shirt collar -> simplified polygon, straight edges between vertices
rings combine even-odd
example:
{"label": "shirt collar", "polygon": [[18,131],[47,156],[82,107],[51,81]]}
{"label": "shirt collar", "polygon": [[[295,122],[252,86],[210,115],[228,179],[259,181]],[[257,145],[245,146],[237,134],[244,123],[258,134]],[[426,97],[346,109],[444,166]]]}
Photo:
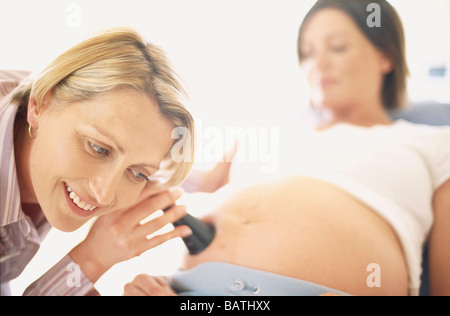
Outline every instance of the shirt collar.
{"label": "shirt collar", "polygon": [[0,135],[4,135],[0,139],[0,185],[1,189],[0,200],[0,226],[5,226],[23,219],[23,214],[21,206],[20,191],[17,175],[14,151],[14,124],[18,106],[10,103],[8,96],[0,102]]}

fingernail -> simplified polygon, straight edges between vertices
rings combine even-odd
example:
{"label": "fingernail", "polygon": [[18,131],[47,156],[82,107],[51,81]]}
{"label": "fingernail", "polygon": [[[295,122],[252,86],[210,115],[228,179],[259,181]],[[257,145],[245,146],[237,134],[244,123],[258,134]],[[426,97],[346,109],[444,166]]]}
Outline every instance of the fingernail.
{"label": "fingernail", "polygon": [[181,231],[183,237],[187,237],[191,235],[192,235],[193,232],[192,231],[189,227],[185,226],[187,227],[183,227],[182,233]]}
{"label": "fingernail", "polygon": [[184,193],[184,192],[183,188],[179,187],[174,187],[176,188],[171,188],[170,190],[174,195],[176,198],[181,197]]}

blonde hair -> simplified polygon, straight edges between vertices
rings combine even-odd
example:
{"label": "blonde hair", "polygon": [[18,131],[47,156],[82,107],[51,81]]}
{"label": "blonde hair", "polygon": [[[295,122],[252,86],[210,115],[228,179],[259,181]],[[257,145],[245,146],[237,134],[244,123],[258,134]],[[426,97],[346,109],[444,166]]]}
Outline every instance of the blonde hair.
{"label": "blonde hair", "polygon": [[176,143],[178,148],[182,148],[182,159],[171,159],[171,149],[166,155],[162,163],[163,171],[170,173],[167,185],[179,184],[187,175],[192,167],[194,156],[194,122],[191,114],[187,107],[188,99],[186,91],[180,78],[168,60],[162,49],[146,41],[134,30],[126,28],[116,28],[105,31],[78,44],[57,57],[48,67],[34,77],[30,77],[23,81],[12,94],[11,101],[19,106],[18,115],[25,115],[30,96],[35,98],[38,109],[50,91],[50,99],[52,103],[60,104],[91,99],[103,93],[119,88],[130,88],[145,94],[157,103],[162,116],[171,121],[176,128],[182,128],[186,131],[180,139],[174,141],[172,149]]}

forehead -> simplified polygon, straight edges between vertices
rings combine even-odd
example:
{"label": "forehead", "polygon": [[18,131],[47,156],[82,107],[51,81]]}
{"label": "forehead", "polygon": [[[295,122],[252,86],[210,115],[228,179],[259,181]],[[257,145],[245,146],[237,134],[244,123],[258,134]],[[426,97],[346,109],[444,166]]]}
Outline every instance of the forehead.
{"label": "forehead", "polygon": [[153,160],[152,163],[159,162],[170,148],[172,143],[171,136],[171,132],[173,127],[172,123],[161,115],[157,103],[145,95],[131,90],[122,89],[106,93],[97,98],[87,101],[79,102],[73,106],[71,115],[74,122],[81,126],[90,127],[102,132],[123,152],[139,158],[147,157],[147,160]]}
{"label": "forehead", "polygon": [[346,13],[340,9],[332,8],[325,8],[316,12],[306,21],[302,31],[301,38],[301,43],[311,42],[315,40],[328,40],[339,37],[349,37],[360,36],[362,35],[355,21]]}
{"label": "forehead", "polygon": [[143,132],[156,132],[154,127],[157,127],[164,119],[161,115],[157,104],[145,95],[131,90],[118,90],[106,93],[95,99],[79,103],[79,110],[83,112],[83,116],[87,122],[94,124],[99,124],[106,125],[111,134],[119,134],[116,136],[131,134],[137,135],[138,134],[149,134]]}

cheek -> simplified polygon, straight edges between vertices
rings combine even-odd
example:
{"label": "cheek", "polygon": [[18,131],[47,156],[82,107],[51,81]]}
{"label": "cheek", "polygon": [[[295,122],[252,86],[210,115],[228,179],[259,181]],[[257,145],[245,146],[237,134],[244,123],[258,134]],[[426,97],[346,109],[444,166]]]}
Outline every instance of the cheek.
{"label": "cheek", "polygon": [[57,140],[53,137],[49,137],[41,130],[38,135],[38,136],[34,142],[30,155],[30,171],[34,187],[37,192],[48,189],[52,182],[63,167],[62,164],[64,164],[58,154],[59,150]]}
{"label": "cheek", "polygon": [[30,158],[30,169],[31,177],[37,198],[41,203],[45,203],[44,199],[51,199],[55,190],[59,190],[62,182],[66,182],[69,179],[80,179],[93,174],[92,166],[83,155],[79,147],[69,136],[62,133],[47,133],[43,128],[37,138],[33,146]]}
{"label": "cheek", "polygon": [[125,208],[129,208],[133,206],[137,203],[145,185],[139,185],[131,184],[127,179],[123,179],[117,190],[117,207],[121,209]]}
{"label": "cheek", "polygon": [[372,97],[377,85],[375,79],[375,77],[370,64],[361,56],[356,55],[352,58],[344,60],[339,64],[340,76],[339,80],[341,80],[340,91],[343,97],[351,100]]}
{"label": "cheek", "polygon": [[362,49],[354,52],[339,62],[339,66],[342,72],[346,76],[347,80],[351,81],[355,85],[364,85],[373,84],[379,73],[377,66],[376,59],[372,51],[366,49]]}
{"label": "cheek", "polygon": [[357,81],[360,79],[356,79],[363,76],[365,65],[365,61],[363,57],[360,53],[355,52],[344,55],[336,61],[336,66],[340,75],[344,78],[349,81]]}
{"label": "cheek", "polygon": [[143,186],[139,188],[126,183],[126,180],[123,180],[117,189],[116,201],[113,208],[109,208],[99,212],[97,215],[99,216],[112,213],[119,211],[123,211],[128,210],[136,206],[148,197],[150,195],[142,196],[141,194],[143,191]]}
{"label": "cheek", "polygon": [[62,178],[71,177],[74,175],[82,173],[89,174],[91,171],[86,160],[81,154],[80,149],[69,140],[46,138],[44,143],[39,144],[39,146],[36,151],[37,152],[35,161],[34,162],[38,164],[42,173],[48,173],[50,179],[53,178]]}

